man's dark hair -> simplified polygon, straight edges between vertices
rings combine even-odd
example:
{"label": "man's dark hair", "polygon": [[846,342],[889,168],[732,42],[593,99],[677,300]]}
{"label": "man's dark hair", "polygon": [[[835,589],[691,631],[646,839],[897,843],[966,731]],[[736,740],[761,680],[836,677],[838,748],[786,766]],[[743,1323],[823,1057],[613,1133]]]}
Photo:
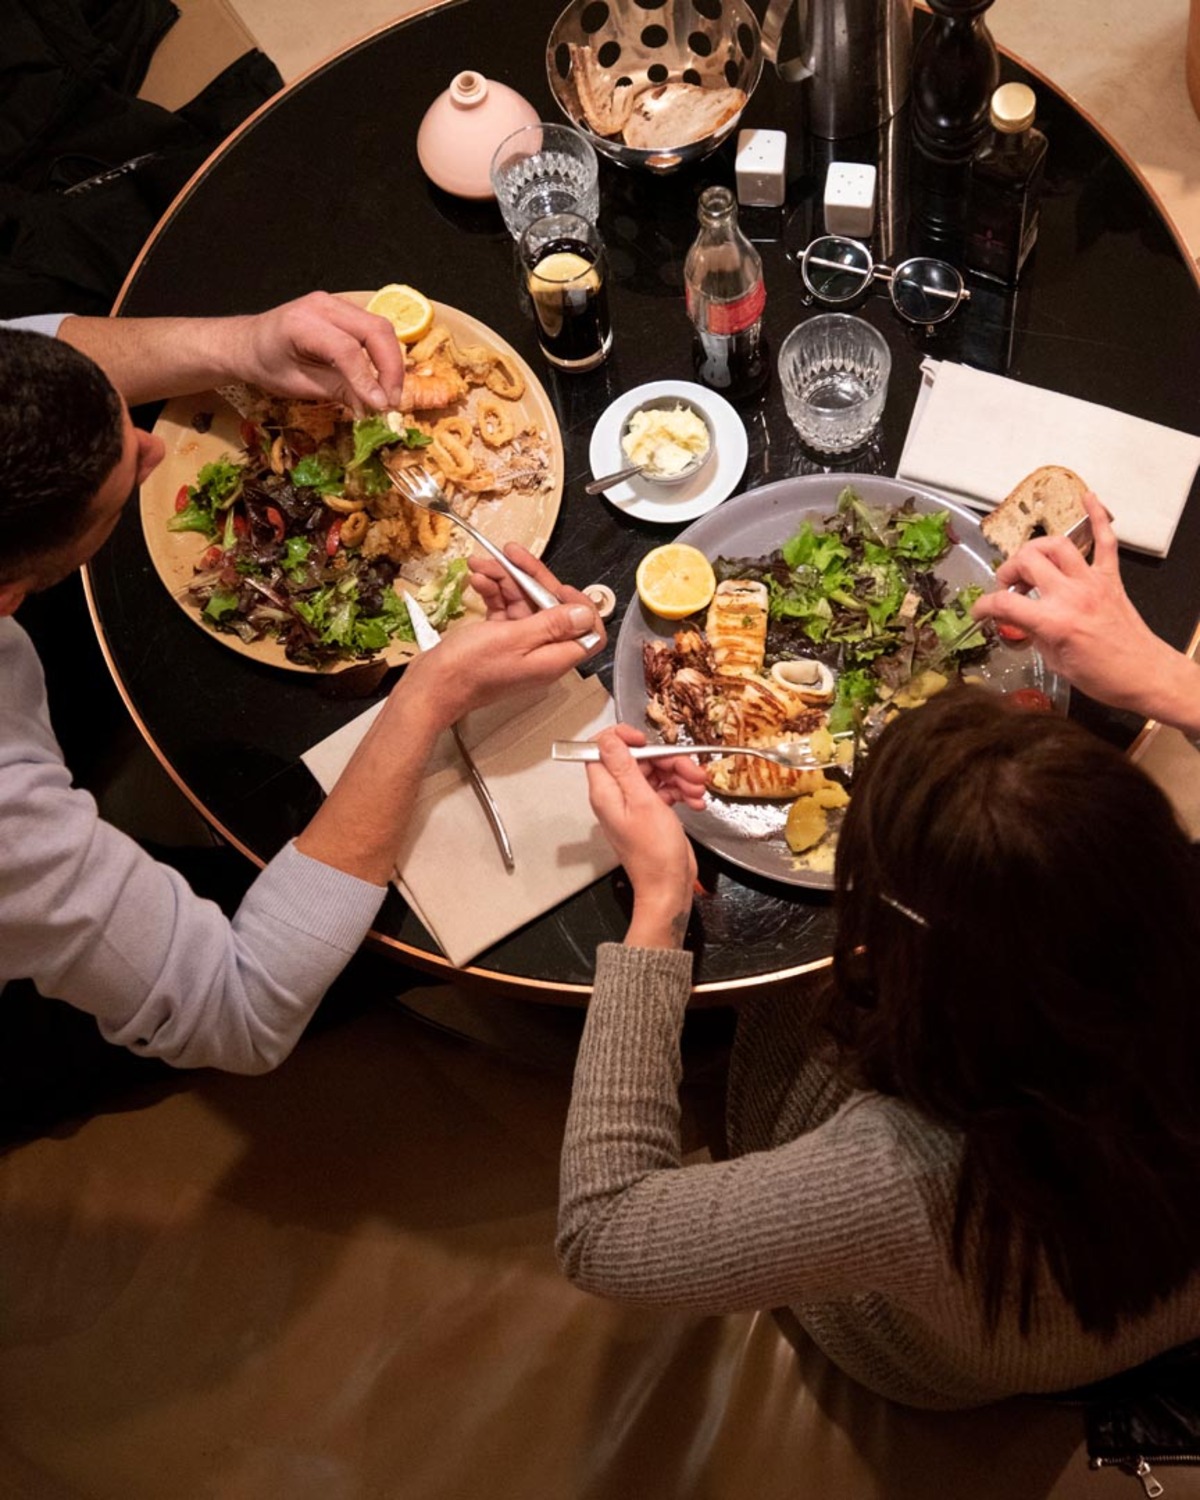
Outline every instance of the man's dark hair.
{"label": "man's dark hair", "polygon": [[91,502],[120,459],[122,448],[122,405],[119,396],[97,364],[68,344],[34,332],[0,328],[0,582],[20,577],[40,557],[70,543],[86,528]]}
{"label": "man's dark hair", "polygon": [[906,1102],[963,1141],[951,1249],[960,1272],[980,1288],[983,1318],[994,1328],[1006,1303],[1026,1330],[1036,1321],[1039,1290],[1054,1283],[1087,1331],[1105,1336],[1179,1289],[1200,1265],[1200,1005],[1200,908],[1196,855],[1159,787],[1117,751],[1059,715],[1021,712],[983,689],[958,689],[898,718],[870,755],[845,818],[837,854],[836,987],[826,1015],[855,1083]]}

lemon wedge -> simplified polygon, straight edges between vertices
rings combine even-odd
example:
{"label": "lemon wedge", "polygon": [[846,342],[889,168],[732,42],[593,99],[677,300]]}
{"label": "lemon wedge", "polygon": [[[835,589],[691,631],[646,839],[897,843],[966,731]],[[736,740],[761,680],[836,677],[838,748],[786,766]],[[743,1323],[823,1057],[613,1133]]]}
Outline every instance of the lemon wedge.
{"label": "lemon wedge", "polygon": [[636,573],[636,586],[639,597],[648,610],[664,619],[681,619],[707,606],[712,599],[716,586],[715,574],[707,558],[698,549],[682,543],[668,543],[653,549],[642,558]]}
{"label": "lemon wedge", "polygon": [[399,284],[389,284],[375,293],[367,305],[367,311],[387,318],[391,323],[400,342],[410,344],[417,342],[431,329],[434,319],[434,307],[423,294],[410,286]]}

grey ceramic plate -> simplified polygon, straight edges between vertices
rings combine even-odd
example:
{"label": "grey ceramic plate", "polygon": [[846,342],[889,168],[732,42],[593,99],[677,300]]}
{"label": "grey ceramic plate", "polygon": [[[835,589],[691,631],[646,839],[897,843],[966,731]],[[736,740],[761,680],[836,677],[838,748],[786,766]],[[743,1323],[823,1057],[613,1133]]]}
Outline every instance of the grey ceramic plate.
{"label": "grey ceramic plate", "polygon": [[[864,501],[875,506],[898,506],[911,496],[920,512],[949,510],[958,543],[938,566],[937,572],[954,589],[974,583],[993,588],[996,553],[982,535],[978,517],[958,503],[926,489],[881,476],[834,473],[803,476],[774,483],[731,500],[680,532],[676,539],[698,548],[712,559],[720,555],[749,557],[765,555],[781,546],[805,518],[815,521],[833,513],[840,490],[850,484]],[[682,820],[692,838],[742,869],[789,884],[817,889],[832,888],[831,871],[798,868],[781,835],[788,803],[711,799],[703,812],[681,811]],[[615,651],[614,694],[619,719],[646,729],[642,647],[651,638],[671,639],[678,625],[650,615],[635,598],[623,620]],[[1070,685],[1049,671],[1035,651],[999,642],[983,666],[971,669],[1001,691],[1034,686],[1047,694],[1061,712],[1067,711]]]}

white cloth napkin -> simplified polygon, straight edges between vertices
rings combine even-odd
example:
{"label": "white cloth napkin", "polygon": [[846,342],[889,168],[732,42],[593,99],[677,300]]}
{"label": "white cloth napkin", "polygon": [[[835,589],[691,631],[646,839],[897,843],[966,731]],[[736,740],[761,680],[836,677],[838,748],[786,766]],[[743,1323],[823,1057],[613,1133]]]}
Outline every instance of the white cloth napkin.
{"label": "white cloth napkin", "polygon": [[1167,553],[1200,462],[1200,437],[1075,398],[950,362],[926,359],[922,366],[923,378],[897,473],[900,478],[948,492],[965,503],[987,511],[1000,501],[1031,471],[1046,464],[1062,465],[1077,471],[1111,512],[1119,540],[1132,548],[1163,557]]}
{"label": "white cloth napkin", "polygon": [[[496,801],[512,843],[516,869],[507,872],[484,813],[472,789],[449,733],[443,736],[423,780],[406,839],[397,856],[396,885],[452,963],[460,968],[486,949],[615,868],[618,861],[591,813],[583,767],[549,760],[550,745],[554,739],[589,739],[616,720],[611,699],[601,682],[572,672],[548,688],[514,696],[465,717],[459,727]],[[309,750],[301,758],[328,793],[380,708],[378,704]]]}

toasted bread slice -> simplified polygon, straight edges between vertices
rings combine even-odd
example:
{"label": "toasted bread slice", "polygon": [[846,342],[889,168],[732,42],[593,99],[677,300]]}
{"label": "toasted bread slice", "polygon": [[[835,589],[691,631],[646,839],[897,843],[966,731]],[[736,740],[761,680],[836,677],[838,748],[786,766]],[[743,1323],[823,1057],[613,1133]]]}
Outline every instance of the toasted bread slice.
{"label": "toasted bread slice", "polygon": [[1082,497],[1090,488],[1079,475],[1065,467],[1049,465],[1039,468],[1024,478],[1000,504],[981,521],[981,528],[986,539],[1008,558],[1033,536],[1063,534],[1086,513]]}
{"label": "toasted bread slice", "polygon": [[708,89],[682,82],[670,82],[639,92],[623,129],[624,141],[633,148],[657,150],[669,149],[704,139],[719,130],[745,107],[747,96],[743,90],[731,87]]}

